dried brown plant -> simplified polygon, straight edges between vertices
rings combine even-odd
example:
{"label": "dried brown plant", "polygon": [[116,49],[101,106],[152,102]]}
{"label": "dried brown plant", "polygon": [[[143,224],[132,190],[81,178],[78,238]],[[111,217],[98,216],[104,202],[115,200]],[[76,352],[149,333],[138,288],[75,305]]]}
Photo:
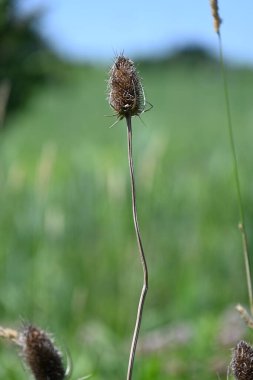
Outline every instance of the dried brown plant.
{"label": "dried brown plant", "polygon": [[133,370],[135,355],[142,318],[144,304],[148,288],[148,269],[138,222],[136,200],[136,191],[132,148],[132,125],[131,120],[132,116],[138,116],[145,111],[146,102],[143,88],[133,61],[121,55],[117,57],[117,58],[111,69],[108,84],[108,99],[110,106],[116,111],[117,121],[126,118],[127,128],[128,154],[128,159],[130,174],[131,186],[132,204],[133,218],[135,230],[139,251],[143,272],[143,284],[138,307],[136,320],[129,357],[127,376],[127,380],[131,380]]}

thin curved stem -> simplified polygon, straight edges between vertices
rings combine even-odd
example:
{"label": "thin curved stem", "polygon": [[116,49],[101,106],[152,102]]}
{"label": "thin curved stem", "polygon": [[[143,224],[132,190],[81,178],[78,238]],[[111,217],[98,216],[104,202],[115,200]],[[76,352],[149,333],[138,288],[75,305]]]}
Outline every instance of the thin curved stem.
{"label": "thin curved stem", "polygon": [[222,72],[224,90],[226,110],[228,122],[228,129],[233,163],[234,169],[234,173],[236,188],[239,211],[240,220],[239,225],[239,229],[241,233],[243,250],[244,262],[245,264],[246,278],[251,315],[253,315],[253,303],[251,271],[250,270],[249,253],[248,240],[245,223],[244,209],[243,204],[241,193],[240,181],[239,174],[238,163],[235,145],[232,125],[232,121],[230,107],[229,95],[223,56],[222,42],[220,33],[218,33],[219,45],[220,60]]}
{"label": "thin curved stem", "polygon": [[132,380],[132,375],[136,350],[140,328],[142,319],[144,303],[148,289],[148,269],[143,246],[140,232],[139,227],[137,215],[136,198],[136,194],[134,174],[134,170],[132,150],[132,133],[131,116],[126,116],[127,128],[128,152],[128,158],[130,174],[131,183],[132,205],[133,216],[134,224],[136,235],[140,256],[142,266],[143,270],[143,284],[138,307],[136,321],[132,341],[129,358],[127,377],[127,380]]}

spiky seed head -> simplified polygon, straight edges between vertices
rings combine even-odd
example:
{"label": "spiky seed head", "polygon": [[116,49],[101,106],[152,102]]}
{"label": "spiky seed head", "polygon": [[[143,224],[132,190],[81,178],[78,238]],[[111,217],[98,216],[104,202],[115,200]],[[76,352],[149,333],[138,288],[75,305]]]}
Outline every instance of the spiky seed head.
{"label": "spiky seed head", "polygon": [[62,360],[62,355],[55,347],[52,340],[47,333],[40,329],[32,325],[27,325],[20,334],[19,343],[22,348],[22,354],[27,365],[30,369],[36,380],[63,380],[65,377],[65,371],[64,366]]}
{"label": "spiky seed head", "polygon": [[233,351],[231,364],[230,365],[232,372],[234,376],[237,380],[253,380],[253,348],[249,344],[244,341],[240,341],[237,345]]}
{"label": "spiky seed head", "polygon": [[138,74],[133,61],[125,57],[121,53],[116,59],[109,73],[108,88],[108,100],[111,107],[115,110],[118,117],[120,119],[131,116],[140,115],[145,109],[145,97],[143,88]]}
{"label": "spiky seed head", "polygon": [[218,0],[210,0],[211,9],[214,23],[214,29],[216,33],[219,33],[220,29],[220,26],[222,22],[222,20],[219,15],[219,13]]}

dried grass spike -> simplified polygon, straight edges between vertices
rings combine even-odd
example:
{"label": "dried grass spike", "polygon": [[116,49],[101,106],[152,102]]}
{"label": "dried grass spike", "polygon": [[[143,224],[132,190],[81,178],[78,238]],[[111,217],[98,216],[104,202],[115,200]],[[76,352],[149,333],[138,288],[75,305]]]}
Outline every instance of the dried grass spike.
{"label": "dried grass spike", "polygon": [[24,329],[20,334],[20,344],[22,347],[22,353],[25,361],[28,366],[33,374],[36,380],[63,380],[65,377],[65,371],[64,366],[62,360],[62,355],[55,347],[52,340],[47,333],[40,329],[32,325],[27,325]]}
{"label": "dried grass spike", "polygon": [[242,306],[239,303],[236,307],[236,309],[240,314],[241,317],[244,321],[248,327],[253,329],[253,321],[252,316],[250,316],[246,309]]}
{"label": "dried grass spike", "polygon": [[214,22],[214,29],[216,33],[219,33],[220,29],[220,26],[222,22],[222,20],[219,15],[219,13],[218,0],[210,0],[210,2],[212,13],[213,18]]}
{"label": "dried grass spike", "polygon": [[19,334],[17,330],[12,329],[8,328],[3,328],[1,325],[0,327],[0,337],[1,337],[13,342],[14,343],[19,344]]}
{"label": "dried grass spike", "polygon": [[249,344],[244,341],[240,341],[237,345],[233,351],[232,360],[230,366],[234,376],[237,380],[253,380],[253,348]]}
{"label": "dried grass spike", "polygon": [[108,100],[111,107],[115,110],[117,115],[119,119],[139,115],[145,110],[145,104],[146,106],[144,91],[138,74],[134,65],[133,61],[127,58],[122,55],[118,56],[111,69],[109,74],[108,87]]}

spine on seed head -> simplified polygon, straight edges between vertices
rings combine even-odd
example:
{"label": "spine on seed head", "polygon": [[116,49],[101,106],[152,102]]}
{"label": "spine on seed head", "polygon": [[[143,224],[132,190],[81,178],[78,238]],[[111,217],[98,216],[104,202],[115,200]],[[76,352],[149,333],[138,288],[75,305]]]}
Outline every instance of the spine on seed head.
{"label": "spine on seed head", "polygon": [[120,54],[116,59],[111,69],[109,74],[108,87],[108,100],[110,105],[115,111],[119,119],[126,117],[140,115],[145,109],[145,97],[143,88],[138,74],[134,64],[131,60],[127,58]]}

